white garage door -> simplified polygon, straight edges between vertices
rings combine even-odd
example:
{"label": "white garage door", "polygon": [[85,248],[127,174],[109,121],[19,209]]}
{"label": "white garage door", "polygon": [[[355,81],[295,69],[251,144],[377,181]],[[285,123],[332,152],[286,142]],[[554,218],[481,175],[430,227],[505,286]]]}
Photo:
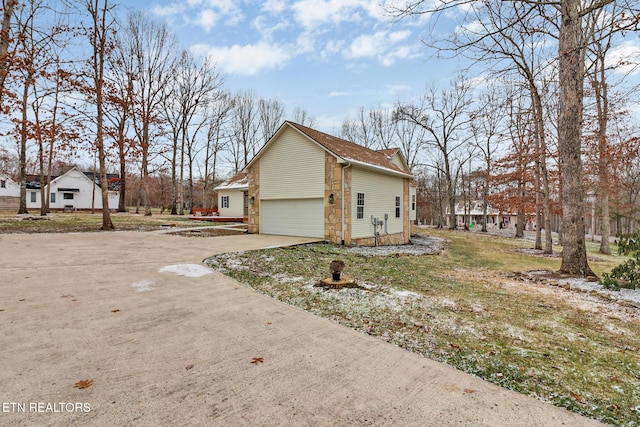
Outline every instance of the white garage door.
{"label": "white garage door", "polygon": [[267,234],[295,236],[324,238],[324,206],[323,199],[299,199],[277,200],[267,200],[261,201],[261,215],[262,233]]}

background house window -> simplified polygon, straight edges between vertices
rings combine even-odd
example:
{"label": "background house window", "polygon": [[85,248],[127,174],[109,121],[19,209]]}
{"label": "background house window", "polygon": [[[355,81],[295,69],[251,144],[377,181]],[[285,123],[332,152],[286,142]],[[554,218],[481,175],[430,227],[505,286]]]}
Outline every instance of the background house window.
{"label": "background house window", "polygon": [[400,196],[396,196],[395,199],[395,216],[396,218],[400,218],[401,212],[401,198]]}
{"label": "background house window", "polygon": [[0,180],[0,188],[6,188],[6,180]]}
{"label": "background house window", "polygon": [[35,191],[30,193],[30,201],[31,203],[35,203],[36,201],[36,193]]}
{"label": "background house window", "polygon": [[51,203],[55,203],[56,201],[56,193],[51,193],[50,196],[50,201]]}
{"label": "background house window", "polygon": [[412,211],[415,211],[416,209],[416,195],[414,195],[416,194],[412,195]]}
{"label": "background house window", "polygon": [[63,199],[66,200],[73,200],[74,198],[74,193],[63,193]]}
{"label": "background house window", "polygon": [[357,193],[357,205],[356,218],[359,219],[363,219],[364,217],[364,200],[365,194],[363,193]]}
{"label": "background house window", "polygon": [[224,208],[229,208],[229,196],[222,196],[221,199],[221,207]]}

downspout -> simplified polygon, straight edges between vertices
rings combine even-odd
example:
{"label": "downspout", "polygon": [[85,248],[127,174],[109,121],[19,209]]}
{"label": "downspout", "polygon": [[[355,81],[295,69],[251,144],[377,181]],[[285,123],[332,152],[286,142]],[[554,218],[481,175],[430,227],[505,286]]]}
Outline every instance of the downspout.
{"label": "downspout", "polygon": [[345,212],[346,201],[345,194],[345,169],[351,166],[351,163],[346,163],[346,165],[343,165],[341,169],[341,241],[343,246],[345,243],[345,233],[346,235],[345,227],[346,229]]}

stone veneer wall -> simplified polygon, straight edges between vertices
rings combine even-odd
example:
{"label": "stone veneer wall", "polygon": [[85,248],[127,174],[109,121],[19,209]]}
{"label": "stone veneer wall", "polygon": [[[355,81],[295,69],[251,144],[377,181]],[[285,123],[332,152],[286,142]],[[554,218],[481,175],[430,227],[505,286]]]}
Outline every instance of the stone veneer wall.
{"label": "stone veneer wall", "polygon": [[[259,222],[260,205],[259,172],[259,162],[257,162],[247,171],[248,185],[248,197],[249,201],[248,212],[248,233],[259,233],[260,229]],[[250,201],[253,196],[254,200],[253,206]]]}
{"label": "stone veneer wall", "polygon": [[351,190],[352,174],[352,167],[350,166],[344,168],[344,207],[343,211],[345,228],[344,235],[344,244],[348,245],[351,244],[352,228],[352,194]]}
{"label": "stone veneer wall", "polygon": [[[338,164],[336,158],[328,153],[325,153],[325,168],[324,213],[324,236],[326,240],[340,244],[342,239],[342,217],[341,212],[343,204],[342,189],[342,165]],[[328,202],[332,193],[334,197],[333,203]]]}
{"label": "stone veneer wall", "polygon": [[403,191],[404,195],[403,199],[404,199],[403,207],[404,211],[403,218],[403,231],[405,243],[407,243],[410,241],[411,233],[410,208],[410,179],[404,179]]}

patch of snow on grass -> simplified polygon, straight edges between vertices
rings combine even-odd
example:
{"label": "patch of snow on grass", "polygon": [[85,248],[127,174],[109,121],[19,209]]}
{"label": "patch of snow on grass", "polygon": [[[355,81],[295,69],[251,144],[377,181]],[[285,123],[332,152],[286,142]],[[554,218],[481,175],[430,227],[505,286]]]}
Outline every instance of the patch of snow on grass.
{"label": "patch of snow on grass", "polygon": [[163,267],[158,271],[161,273],[166,272],[173,273],[180,276],[193,277],[201,277],[208,274],[212,274],[212,270],[208,267],[202,265],[196,264],[180,264],[176,265],[172,265]]}
{"label": "patch of snow on grass", "polygon": [[347,249],[351,252],[364,257],[396,255],[396,254],[420,256],[421,255],[436,254],[443,250],[446,240],[438,237],[428,236],[412,236],[410,244],[398,245],[384,245],[375,247],[369,246],[357,246]]}
{"label": "patch of snow on grass", "polygon": [[137,292],[141,292],[152,291],[154,288],[154,281],[146,279],[131,284],[132,289]]}

